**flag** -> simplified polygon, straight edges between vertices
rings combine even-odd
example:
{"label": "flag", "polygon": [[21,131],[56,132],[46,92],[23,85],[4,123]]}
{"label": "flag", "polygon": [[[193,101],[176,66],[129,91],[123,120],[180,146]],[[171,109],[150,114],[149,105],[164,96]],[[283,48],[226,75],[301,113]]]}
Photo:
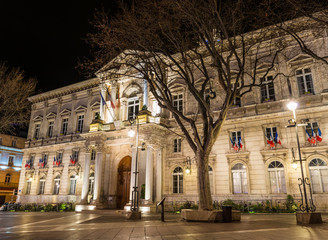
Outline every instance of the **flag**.
{"label": "flag", "polygon": [[99,92],[101,97],[101,102],[102,106],[105,105],[107,106],[106,102],[101,93],[102,92]]}
{"label": "flag", "polygon": [[277,132],[275,134],[275,141],[276,143],[281,145],[281,142]]}
{"label": "flag", "polygon": [[70,155],[70,161],[72,165],[75,165],[77,161],[75,158]]}
{"label": "flag", "polygon": [[306,133],[308,137],[308,142],[311,142],[311,137],[306,129]]}
{"label": "flag", "polygon": [[234,146],[233,147],[235,151],[238,151],[239,149],[236,137],[234,140]]}
{"label": "flag", "polygon": [[30,160],[27,160],[25,166],[25,168],[31,168]]}
{"label": "flag", "polygon": [[267,144],[272,148],[276,147],[275,146],[275,144],[272,138],[271,132],[270,134],[270,138],[267,138]]}
{"label": "flag", "polygon": [[39,160],[38,166],[42,166],[41,165],[43,161],[43,159],[41,157]]}
{"label": "flag", "polygon": [[117,105],[116,105],[119,109],[120,105],[120,91],[119,84],[117,84],[117,89],[116,93]]}
{"label": "flag", "polygon": [[111,105],[112,108],[115,109],[115,105],[112,98],[110,93],[109,92],[108,88],[106,88],[107,92],[107,99],[110,101]]}
{"label": "flag", "polygon": [[323,141],[322,140],[321,131],[319,127],[318,130],[318,134],[316,136],[316,140],[319,142]]}
{"label": "flag", "polygon": [[236,151],[238,151],[238,146],[236,142],[237,141],[234,141],[230,138],[232,148]]}
{"label": "flag", "polygon": [[312,136],[310,142],[313,146],[314,145],[316,144],[316,135],[312,127],[311,126]]}
{"label": "flag", "polygon": [[238,143],[239,149],[242,149],[243,146],[241,137],[239,137]]}

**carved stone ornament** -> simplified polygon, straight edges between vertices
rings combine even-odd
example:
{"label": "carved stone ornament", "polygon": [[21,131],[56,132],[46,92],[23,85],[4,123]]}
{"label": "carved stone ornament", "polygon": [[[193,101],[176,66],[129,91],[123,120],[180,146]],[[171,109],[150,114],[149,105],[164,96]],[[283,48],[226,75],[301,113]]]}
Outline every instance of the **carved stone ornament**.
{"label": "carved stone ornament", "polygon": [[250,153],[248,152],[238,152],[240,153],[226,154],[226,155],[228,163],[230,164],[235,161],[238,160],[242,161],[246,163],[250,162],[249,161],[249,157]]}
{"label": "carved stone ornament", "polygon": [[287,160],[288,154],[288,149],[277,149],[275,150],[265,150],[261,151],[261,154],[263,158],[263,162],[265,163],[274,159],[279,159],[285,161]]}

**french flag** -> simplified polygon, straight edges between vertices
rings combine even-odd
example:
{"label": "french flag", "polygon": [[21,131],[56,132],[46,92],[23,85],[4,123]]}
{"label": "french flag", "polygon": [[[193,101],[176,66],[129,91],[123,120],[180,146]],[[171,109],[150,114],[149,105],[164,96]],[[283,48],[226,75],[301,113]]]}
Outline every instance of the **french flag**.
{"label": "french flag", "polygon": [[281,145],[281,142],[277,132],[275,134],[275,141],[276,143]]}
{"label": "french flag", "polygon": [[311,140],[310,143],[314,145],[316,144],[316,135],[313,129],[314,128],[311,128],[312,134]]}
{"label": "french flag", "polygon": [[109,92],[108,88],[106,89],[107,91],[107,99],[110,101],[111,105],[112,108],[115,109],[115,105],[112,98],[110,93]]}
{"label": "french flag", "polygon": [[312,143],[311,142],[311,137],[306,129],[306,133],[308,137],[308,142]]}
{"label": "french flag", "polygon": [[238,142],[239,149],[242,149],[243,145],[241,137],[239,137]]}
{"label": "french flag", "polygon": [[318,130],[318,134],[316,136],[316,140],[319,142],[323,141],[322,140],[321,131],[319,127]]}
{"label": "french flag", "polygon": [[271,139],[267,138],[267,144],[270,145],[271,148],[275,147],[275,145],[271,135],[270,133],[270,138]]}

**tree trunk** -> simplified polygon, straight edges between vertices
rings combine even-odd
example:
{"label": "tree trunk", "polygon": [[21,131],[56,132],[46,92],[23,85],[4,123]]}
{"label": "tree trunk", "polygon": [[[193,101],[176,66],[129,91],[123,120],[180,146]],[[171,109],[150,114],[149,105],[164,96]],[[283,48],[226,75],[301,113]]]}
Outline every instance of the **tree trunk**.
{"label": "tree trunk", "polygon": [[213,208],[212,199],[211,195],[209,178],[208,165],[209,156],[205,154],[202,152],[198,152],[196,155],[197,161],[198,185],[199,205],[199,210],[212,210]]}

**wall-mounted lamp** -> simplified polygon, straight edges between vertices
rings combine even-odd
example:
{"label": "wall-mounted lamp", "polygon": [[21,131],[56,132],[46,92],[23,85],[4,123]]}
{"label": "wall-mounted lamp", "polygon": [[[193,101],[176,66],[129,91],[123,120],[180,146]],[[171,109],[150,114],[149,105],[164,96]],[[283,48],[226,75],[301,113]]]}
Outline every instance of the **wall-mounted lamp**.
{"label": "wall-mounted lamp", "polygon": [[189,174],[187,175],[191,174],[191,159],[188,155],[188,157],[186,157],[186,161],[185,161],[187,165],[186,170],[186,174]]}

